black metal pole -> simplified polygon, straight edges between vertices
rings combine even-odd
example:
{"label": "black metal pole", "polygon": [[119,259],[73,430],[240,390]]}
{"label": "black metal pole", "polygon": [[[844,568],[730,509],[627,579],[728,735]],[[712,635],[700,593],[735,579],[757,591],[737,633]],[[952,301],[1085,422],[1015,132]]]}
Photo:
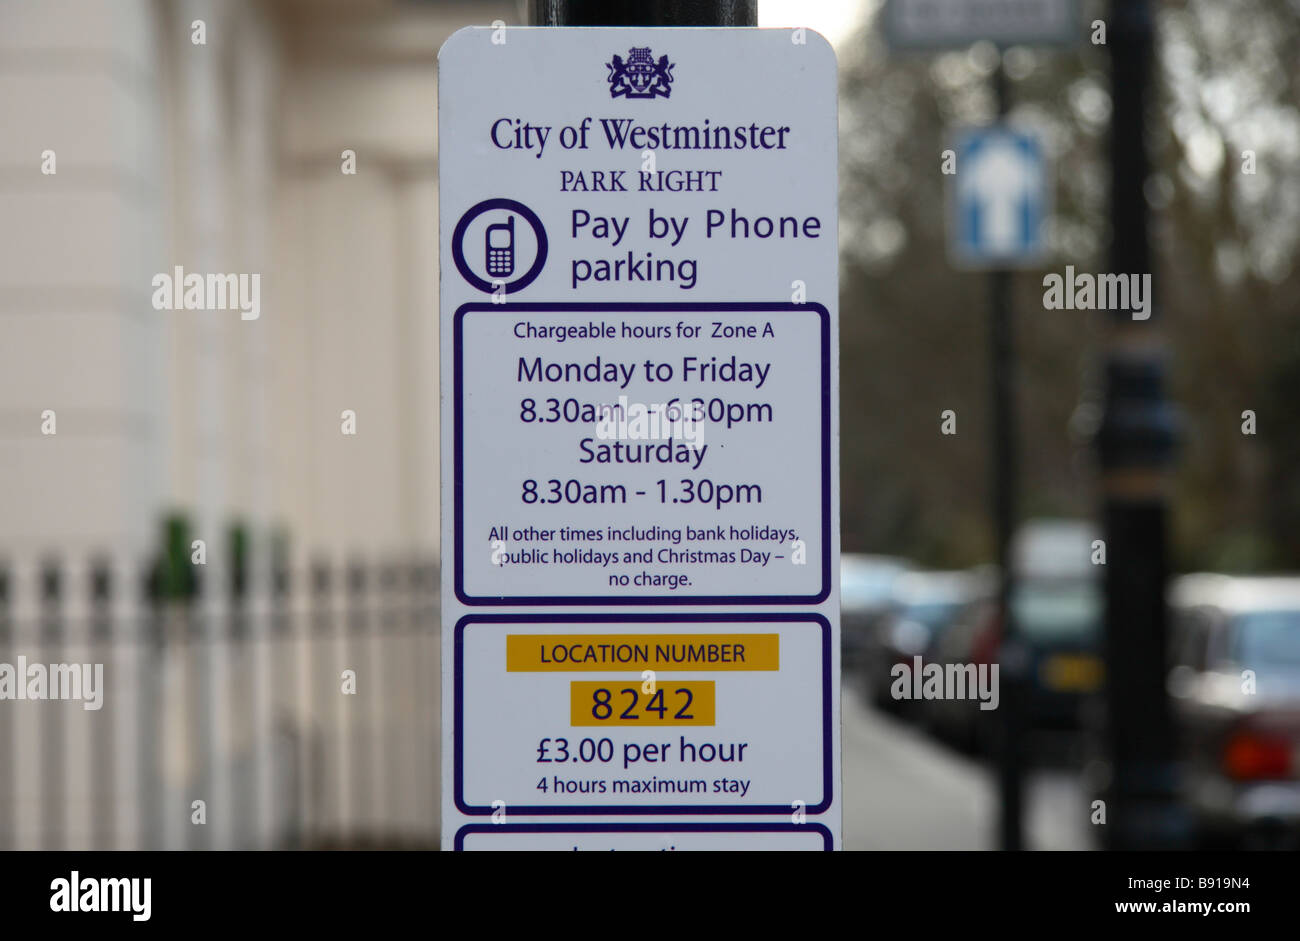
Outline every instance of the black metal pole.
{"label": "black metal pole", "polygon": [[[1188,831],[1178,804],[1177,755],[1165,682],[1167,548],[1166,544],[1167,492],[1177,439],[1177,417],[1164,392],[1165,356],[1156,329],[1158,308],[1149,297],[1148,319],[1134,319],[1132,311],[1115,311],[1106,354],[1103,417],[1096,441],[1101,472],[1103,529],[1107,545],[1105,637],[1108,743],[1112,774],[1107,796],[1106,844],[1115,849],[1176,847],[1184,843]],[[1110,255],[1112,274],[1152,274],[1144,186],[1149,167],[1144,131],[1153,58],[1153,26],[1150,0],[1112,0],[1108,25],[1112,70],[1113,115],[1110,140],[1112,241]]]}
{"label": "black metal pole", "polygon": [[140,592],[137,600],[140,617],[136,635],[138,644],[134,666],[137,686],[136,714],[137,730],[137,815],[139,848],[151,850],[163,849],[163,830],[160,826],[164,810],[159,781],[160,726],[161,654],[164,621],[163,602],[165,561],[159,560],[144,571],[139,587]]}
{"label": "black metal pole", "polygon": [[[67,850],[65,824],[67,804],[67,785],[65,771],[66,724],[62,712],[47,709],[41,731],[41,771],[42,849]],[[66,615],[64,601],[66,588],[62,573],[63,561],[53,557],[41,567],[40,648],[43,662],[52,664],[62,662]]]}
{"label": "black metal pole", "polygon": [[[1015,575],[1011,550],[1016,516],[1015,497],[1017,485],[1016,416],[1013,316],[1011,294],[1012,272],[1001,268],[990,273],[990,333],[993,446],[992,453],[992,483],[996,546],[1000,577],[997,603],[1002,629],[1000,664],[1000,730],[997,749],[1000,818],[998,823],[999,847],[1005,850],[1023,849],[1022,745],[1023,733],[1020,691],[1024,658],[1018,645],[1011,601]],[[999,122],[1004,120],[1010,109],[1010,94],[1000,53],[994,83]]]}
{"label": "black metal pole", "polygon": [[529,23],[541,26],[757,26],[757,0],[641,0],[634,2],[621,0],[529,0]]}
{"label": "black metal pole", "polygon": [[[0,852],[14,849],[17,843],[15,830],[17,797],[17,779],[16,763],[9,759],[0,764]],[[0,662],[17,662],[11,617],[11,571],[6,563],[0,560]],[[0,710],[0,755],[15,756],[17,719],[13,708]]]}
{"label": "black metal pole", "polygon": [[[110,710],[101,722],[107,722],[108,728],[101,728],[91,741],[92,767],[98,784],[94,801],[95,815],[93,845],[96,850],[112,849],[115,838],[115,821],[117,814],[115,779],[115,736],[112,731],[116,721],[116,710]],[[112,663],[114,658],[114,629],[112,602],[113,583],[111,563],[107,558],[98,558],[93,562],[90,594],[91,614],[90,631],[93,662]]]}

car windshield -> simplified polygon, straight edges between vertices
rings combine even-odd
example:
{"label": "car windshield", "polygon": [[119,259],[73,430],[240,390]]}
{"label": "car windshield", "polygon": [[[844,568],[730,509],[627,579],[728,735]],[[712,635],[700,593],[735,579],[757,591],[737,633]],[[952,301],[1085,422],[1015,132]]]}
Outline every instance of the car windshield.
{"label": "car windshield", "polygon": [[902,610],[901,614],[904,619],[919,623],[932,630],[944,627],[955,615],[960,606],[959,602],[942,602],[938,603],[914,604],[905,606]]}
{"label": "car windshield", "polygon": [[1041,641],[1064,640],[1091,640],[1098,636],[1102,615],[1102,599],[1097,586],[1090,583],[1071,583],[1032,585],[1022,584],[1015,592],[1012,604],[1016,629],[1028,639]]}
{"label": "car windshield", "polygon": [[880,604],[887,598],[892,584],[898,573],[898,569],[881,565],[851,565],[846,562],[841,569],[841,593],[842,603],[848,606]]}
{"label": "car windshield", "polygon": [[1281,610],[1243,614],[1236,617],[1233,622],[1232,654],[1235,662],[1248,669],[1262,670],[1283,668],[1292,670],[1300,668],[1300,610]]}

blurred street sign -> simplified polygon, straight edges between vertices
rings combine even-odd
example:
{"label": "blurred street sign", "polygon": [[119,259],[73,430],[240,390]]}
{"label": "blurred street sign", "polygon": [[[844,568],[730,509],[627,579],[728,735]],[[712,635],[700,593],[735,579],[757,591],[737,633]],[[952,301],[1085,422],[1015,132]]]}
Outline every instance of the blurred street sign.
{"label": "blurred street sign", "polygon": [[1050,195],[1048,168],[1041,141],[1031,132],[1002,125],[960,130],[952,147],[956,156],[956,172],[949,177],[948,200],[949,255],[954,266],[967,269],[1012,268],[1034,265],[1045,253],[1043,229],[1049,211]]}
{"label": "blurred street sign", "polygon": [[1022,44],[1039,45],[1070,45],[1078,40],[1079,12],[1077,0],[887,0],[884,23],[886,37],[890,47],[899,50],[929,50],[964,47],[980,40],[990,41],[1002,46]]}

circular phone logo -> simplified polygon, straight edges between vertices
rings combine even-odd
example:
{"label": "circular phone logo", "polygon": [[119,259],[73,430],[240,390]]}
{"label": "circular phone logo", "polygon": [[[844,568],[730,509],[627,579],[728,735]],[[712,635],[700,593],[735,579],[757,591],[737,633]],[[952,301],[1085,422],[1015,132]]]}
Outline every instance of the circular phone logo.
{"label": "circular phone logo", "polygon": [[510,199],[496,198],[483,201],[470,208],[459,220],[453,233],[452,250],[457,269],[472,286],[486,293],[516,293],[538,278],[546,260],[548,247],[545,230],[538,216],[524,204]]}

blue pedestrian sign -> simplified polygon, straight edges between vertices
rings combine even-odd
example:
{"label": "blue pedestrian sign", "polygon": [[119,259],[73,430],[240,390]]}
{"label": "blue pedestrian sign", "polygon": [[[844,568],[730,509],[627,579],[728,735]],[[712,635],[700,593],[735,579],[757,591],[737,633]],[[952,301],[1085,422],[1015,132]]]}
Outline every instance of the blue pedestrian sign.
{"label": "blue pedestrian sign", "polygon": [[970,269],[1031,267],[1045,256],[1045,224],[1050,208],[1049,174],[1041,140],[1031,132],[1002,125],[962,130],[955,136],[953,172],[949,175],[948,200],[949,253],[954,266]]}

